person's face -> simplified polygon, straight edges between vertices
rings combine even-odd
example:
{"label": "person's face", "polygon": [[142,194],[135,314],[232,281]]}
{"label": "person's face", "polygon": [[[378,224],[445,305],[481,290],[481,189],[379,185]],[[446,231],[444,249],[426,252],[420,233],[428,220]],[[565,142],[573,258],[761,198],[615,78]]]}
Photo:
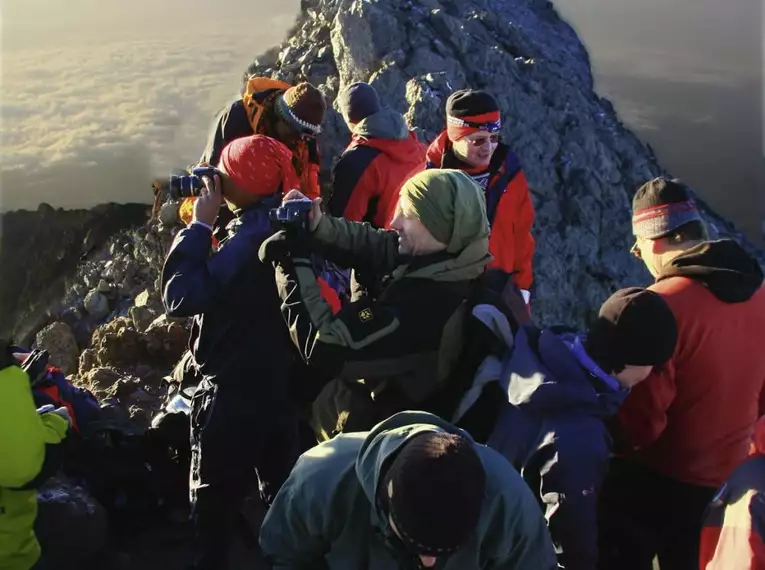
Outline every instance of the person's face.
{"label": "person's face", "polygon": [[614,376],[623,388],[631,388],[643,381],[649,376],[653,369],[653,366],[646,366],[626,365],[622,371],[614,375]]}
{"label": "person's face", "polygon": [[652,240],[640,237],[636,237],[636,240],[630,251],[633,255],[642,261],[651,274],[655,277],[659,275],[661,267],[659,256],[655,253],[656,243]]}
{"label": "person's face", "polygon": [[406,199],[401,198],[396,208],[394,216],[391,222],[390,227],[398,233],[398,252],[403,255],[424,255],[445,249],[446,245],[437,241],[420,220],[413,215]]}
{"label": "person's face", "polygon": [[452,145],[454,151],[461,160],[472,167],[485,167],[489,165],[492,156],[499,142],[499,134],[495,133],[491,134],[485,131],[478,131],[456,141]]}
{"label": "person's face", "polygon": [[[437,562],[437,558],[432,556],[417,555],[423,567],[428,568],[434,568]],[[389,523],[392,530],[397,535],[399,539],[403,539],[402,538],[392,519],[389,516]]]}

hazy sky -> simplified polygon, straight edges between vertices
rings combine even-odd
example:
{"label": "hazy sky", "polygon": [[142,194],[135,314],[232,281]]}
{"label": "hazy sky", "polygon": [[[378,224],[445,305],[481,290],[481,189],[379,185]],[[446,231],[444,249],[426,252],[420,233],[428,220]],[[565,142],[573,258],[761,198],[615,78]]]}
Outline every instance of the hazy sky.
{"label": "hazy sky", "polygon": [[[300,1],[223,0],[2,0],[2,208],[33,207],[42,200],[65,206],[85,206],[102,200],[147,200],[147,179],[194,160],[200,154],[212,116],[237,90],[241,72],[256,54],[280,41],[293,21]],[[755,235],[765,214],[765,161],[762,150],[762,19],[761,0],[554,0],[558,9],[574,25],[591,54],[599,91],[612,99],[624,120],[654,147],[663,163],[692,184],[721,212],[736,219]]]}

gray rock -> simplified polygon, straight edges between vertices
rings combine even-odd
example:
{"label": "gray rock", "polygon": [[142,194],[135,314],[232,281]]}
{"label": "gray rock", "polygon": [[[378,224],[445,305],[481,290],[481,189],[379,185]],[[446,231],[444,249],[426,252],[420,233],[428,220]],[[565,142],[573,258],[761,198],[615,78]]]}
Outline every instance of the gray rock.
{"label": "gray rock", "polygon": [[[534,230],[536,240],[534,313],[539,323],[582,326],[604,299],[618,287],[649,283],[650,275],[630,255],[630,200],[636,189],[649,178],[667,173],[658,163],[651,150],[624,127],[610,102],[596,95],[587,53],[572,27],[560,18],[550,2],[523,0],[390,0],[382,1],[345,0],[303,0],[303,12],[287,40],[251,65],[248,72],[275,77],[301,61],[331,103],[340,88],[354,81],[370,81],[387,104],[401,112],[423,140],[430,141],[445,127],[444,102],[453,90],[469,87],[489,89],[498,99],[504,116],[503,137],[518,154],[529,182],[537,215]],[[329,180],[330,170],[348,138],[347,129],[333,106],[329,108],[321,141],[323,152],[322,176]],[[723,235],[738,239],[765,264],[765,255],[757,251],[730,225],[701,203],[708,221]]]}
{"label": "gray rock", "polygon": [[109,304],[107,298],[102,293],[95,289],[92,289],[86,296],[84,302],[84,308],[93,318],[98,319],[106,317],[109,313]]}
{"label": "gray rock", "polygon": [[175,201],[169,201],[162,205],[159,214],[159,221],[165,226],[171,226],[180,223],[179,210],[179,202]]}
{"label": "gray rock", "polygon": [[149,303],[150,299],[150,290],[144,290],[135,297],[134,302],[134,306],[139,307],[144,307]]}
{"label": "gray rock", "polygon": [[133,322],[134,327],[140,332],[144,332],[152,323],[157,317],[156,312],[151,308],[142,304],[141,306],[133,306],[128,311],[129,315]]}
{"label": "gray rock", "polygon": [[70,327],[66,324],[62,322],[54,322],[42,330],[37,334],[35,343],[38,348],[46,350],[50,353],[50,364],[59,367],[65,376],[77,372],[79,353],[79,349],[74,335]]}

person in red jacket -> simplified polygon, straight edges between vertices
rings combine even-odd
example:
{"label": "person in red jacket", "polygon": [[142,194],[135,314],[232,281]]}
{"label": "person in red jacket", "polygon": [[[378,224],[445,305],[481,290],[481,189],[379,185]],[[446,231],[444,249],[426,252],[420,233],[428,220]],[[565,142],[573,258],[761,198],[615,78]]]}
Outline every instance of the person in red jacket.
{"label": "person in red jacket", "polygon": [[765,415],[757,422],[752,439],[750,457],[734,471],[732,475],[720,489],[705,513],[699,561],[699,570],[765,570]]}
{"label": "person in red jacket", "polygon": [[459,90],[450,95],[446,104],[447,127],[431,144],[427,152],[427,168],[455,168],[465,171],[484,189],[487,203],[487,212],[491,228],[489,248],[495,259],[489,267],[497,267],[514,274],[514,280],[521,290],[528,304],[530,290],[533,280],[532,265],[535,243],[531,230],[535,215],[526,180],[517,156],[508,146],[500,141],[501,115],[498,103],[492,95],[484,91],[474,90]]}
{"label": "person in red jacket", "polygon": [[397,203],[399,190],[404,181],[419,170],[423,169],[427,146],[419,141],[415,133],[409,130],[403,116],[394,110],[382,108],[377,93],[369,83],[357,82],[346,87],[338,96],[338,106],[352,134],[351,141],[334,168],[334,189],[328,204],[328,212],[335,217],[343,217],[352,221],[367,221],[377,228],[387,228]]}
{"label": "person in red jacket", "polygon": [[601,494],[601,567],[605,569],[649,569],[656,554],[662,569],[697,568],[702,514],[718,488],[747,455],[753,426],[763,411],[758,409],[765,383],[765,360],[762,355],[765,326],[765,291],[761,266],[733,240],[708,241],[706,228],[689,189],[679,181],[656,178],[639,189],[633,200],[633,232],[637,240],[631,251],[644,262],[657,281],[649,288],[664,297],[678,322],[679,340],[672,360],[631,391],[619,411],[611,431],[617,448],[621,448],[621,457],[614,460]]}

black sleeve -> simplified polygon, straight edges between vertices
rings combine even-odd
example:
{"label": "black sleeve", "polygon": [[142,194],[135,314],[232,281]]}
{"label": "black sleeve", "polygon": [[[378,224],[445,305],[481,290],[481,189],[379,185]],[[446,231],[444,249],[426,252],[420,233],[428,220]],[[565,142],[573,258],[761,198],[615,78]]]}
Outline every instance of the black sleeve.
{"label": "black sleeve", "polygon": [[[357,146],[343,153],[340,159],[333,169],[333,191],[327,205],[328,212],[335,217],[345,217],[346,208],[364,173],[381,151],[370,147]],[[353,221],[361,221],[362,217]]]}
{"label": "black sleeve", "polygon": [[229,106],[225,108],[219,113],[211,130],[208,139],[207,144],[199,162],[205,162],[215,166],[218,162],[223,149],[229,143],[234,140],[254,134],[252,128],[247,117],[246,111],[241,100],[237,100]]}

